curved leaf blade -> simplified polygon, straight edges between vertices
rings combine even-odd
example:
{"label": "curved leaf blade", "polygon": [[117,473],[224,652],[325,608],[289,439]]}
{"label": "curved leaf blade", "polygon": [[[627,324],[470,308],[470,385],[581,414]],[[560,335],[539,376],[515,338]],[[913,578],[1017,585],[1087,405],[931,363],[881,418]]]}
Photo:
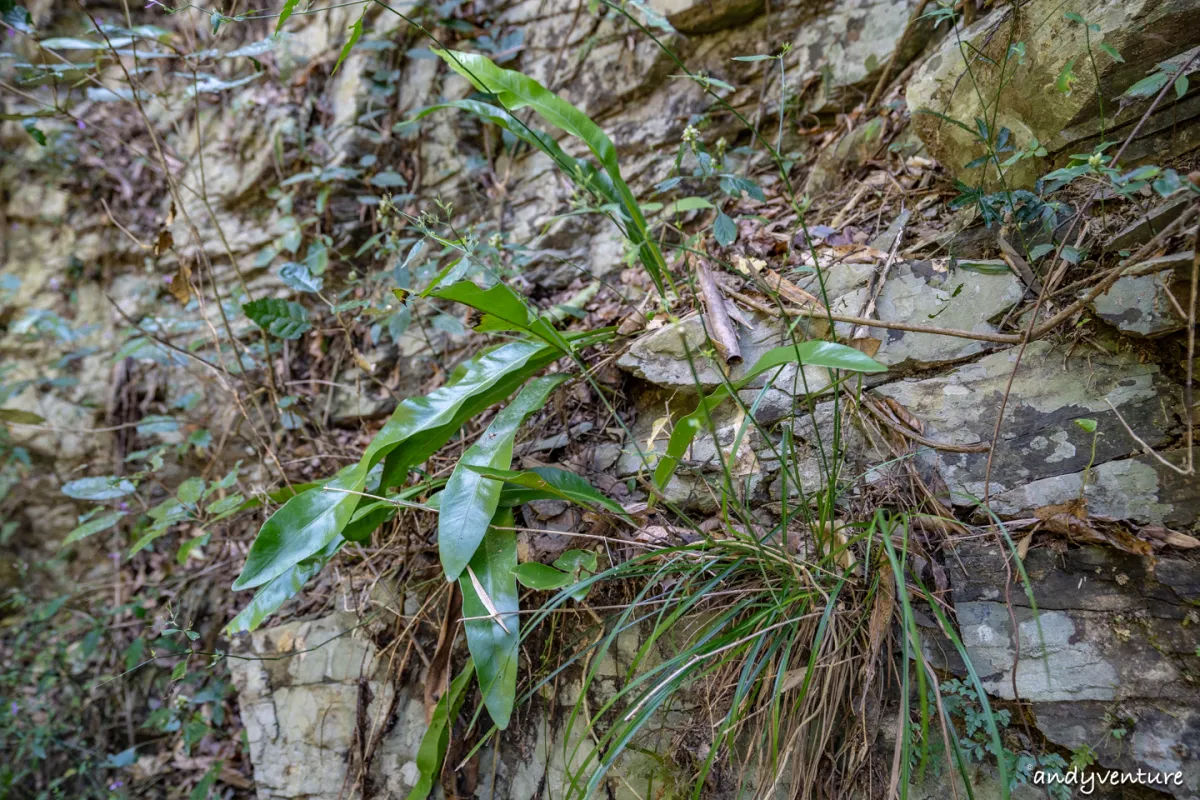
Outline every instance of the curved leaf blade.
{"label": "curved leaf blade", "polygon": [[628,518],[624,508],[601,493],[582,477],[574,473],[557,468],[541,467],[526,471],[518,471],[477,466],[468,466],[469,469],[486,477],[531,490],[530,499],[552,498],[565,500],[586,507],[597,505],[623,518]]}
{"label": "curved leaf blade", "polygon": [[632,192],[621,175],[615,146],[599,126],[575,106],[522,73],[501,68],[483,55],[439,49],[437,53],[453,69],[471,82],[477,89],[493,94],[506,110],[514,111],[528,106],[550,124],[582,140],[601,164],[613,184],[627,223],[625,233],[634,245],[641,261],[661,294],[665,291],[663,280],[667,270],[665,259],[649,233],[647,222]]}
{"label": "curved leaf blade", "polygon": [[498,514],[471,562],[471,568],[507,631],[493,618],[468,619],[474,617],[488,617],[492,614],[466,574],[458,580],[462,591],[467,643],[475,665],[485,706],[497,727],[503,730],[508,726],[515,698],[519,639],[519,607],[515,572],[517,565],[516,538],[512,530],[513,516],[509,510]]}
{"label": "curved leaf blade", "polygon": [[305,584],[320,572],[332,557],[345,543],[341,538],[335,538],[320,552],[294,565],[259,589],[251,601],[226,625],[225,632],[228,635],[256,630],[271,614],[276,612],[287,600],[299,593]]}
{"label": "curved leaf blade", "polygon": [[514,329],[531,334],[564,352],[570,352],[569,345],[550,323],[538,316],[521,297],[505,284],[499,283],[485,290],[470,281],[461,281],[431,293],[435,297],[452,300],[483,312],[486,316],[476,330],[496,331]]}
{"label": "curved leaf blade", "polygon": [[461,457],[441,496],[438,535],[441,562],[448,581],[458,579],[483,540],[498,506],[502,483],[486,478],[469,467],[475,466],[506,469],[511,462],[514,438],[520,426],[531,413],[544,405],[551,392],[567,378],[563,374],[536,379],[523,389],[512,402],[500,412],[482,435]]}
{"label": "curved leaf blade", "polygon": [[547,565],[537,562],[527,562],[518,565],[515,569],[515,577],[524,587],[540,591],[556,590],[572,584],[576,581],[573,576]]}
{"label": "curved leaf blade", "polygon": [[125,516],[124,512],[115,511],[104,514],[87,521],[78,526],[69,533],[62,543],[61,547],[65,547],[78,541],[114,526]]}
{"label": "curved leaf blade", "polygon": [[[456,419],[456,415],[468,400],[489,390],[502,380],[528,364],[537,356],[557,357],[557,352],[539,342],[519,341],[506,344],[471,359],[456,371],[456,380],[424,396],[407,399],[400,404],[389,420],[372,441],[364,455],[362,463],[368,470],[385,455],[412,437],[446,425]],[[455,432],[449,430],[446,440]]]}
{"label": "curved leaf blade", "polygon": [[359,464],[345,469],[325,486],[300,493],[291,498],[264,523],[253,543],[242,571],[232,587],[235,591],[260,586],[273,580],[303,560],[319,552],[338,536],[350,520],[360,498],[355,492],[362,491],[367,471]]}
{"label": "curved leaf blade", "polygon": [[474,663],[469,659],[462,671],[451,683],[448,690],[437,702],[428,727],[422,738],[416,757],[419,778],[405,800],[425,800],[432,791],[441,774],[450,739],[453,723],[465,698],[465,690],[474,672]]}
{"label": "curved leaf blade", "polygon": [[[847,371],[873,373],[886,371],[887,367],[860,351],[845,345],[821,340],[813,340],[773,348],[762,355],[745,376],[732,385],[734,389],[739,389],[756,377],[772,369],[795,363],[801,366],[814,366]],[[679,420],[672,431],[666,452],[655,467],[654,483],[661,489],[669,482],[679,462],[714,410],[730,396],[729,387],[721,386],[702,399],[695,411]]]}

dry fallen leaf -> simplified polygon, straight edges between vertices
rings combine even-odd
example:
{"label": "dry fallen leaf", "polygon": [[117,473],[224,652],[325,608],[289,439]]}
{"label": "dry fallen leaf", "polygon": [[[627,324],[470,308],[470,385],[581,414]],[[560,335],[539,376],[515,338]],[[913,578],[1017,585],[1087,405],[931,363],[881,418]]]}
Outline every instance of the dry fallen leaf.
{"label": "dry fallen leaf", "polygon": [[173,297],[182,305],[186,305],[189,301],[191,297],[191,288],[190,284],[191,272],[190,268],[185,264],[181,264],[179,269],[173,277],[169,285],[169,290]]}
{"label": "dry fallen leaf", "polygon": [[1030,548],[1033,536],[1033,532],[1030,532],[1019,541],[1016,548],[1017,557],[1023,562],[1026,558]]}

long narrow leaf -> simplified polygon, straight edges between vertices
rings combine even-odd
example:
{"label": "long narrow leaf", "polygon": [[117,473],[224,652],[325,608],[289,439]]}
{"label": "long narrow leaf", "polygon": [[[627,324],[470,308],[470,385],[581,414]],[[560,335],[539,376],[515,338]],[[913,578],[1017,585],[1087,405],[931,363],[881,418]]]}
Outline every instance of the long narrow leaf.
{"label": "long narrow leaf", "polygon": [[525,471],[517,471],[478,466],[470,466],[467,468],[486,477],[523,488],[526,493],[519,491],[507,491],[502,494],[514,505],[534,500],[547,498],[564,500],[578,504],[586,508],[597,505],[623,518],[628,516],[623,507],[602,494],[583,478],[571,472],[551,467],[543,467]]}
{"label": "long narrow leaf", "polygon": [[[475,554],[470,566],[489,601],[486,605],[468,575],[461,576],[459,582],[463,595],[463,609],[467,642],[474,661],[485,706],[497,727],[504,730],[509,722],[515,698],[519,638],[519,606],[515,573],[517,562],[516,542],[511,511],[502,509],[486,533],[483,544]],[[504,621],[504,627],[497,623],[497,618]]]}
{"label": "long narrow leaf", "polygon": [[463,670],[451,683],[448,689],[437,702],[429,724],[419,746],[416,758],[419,778],[405,800],[425,800],[438,782],[449,745],[454,721],[466,696],[465,690],[474,672],[473,662],[469,659]]}
{"label": "long narrow leaf", "polygon": [[529,415],[543,406],[552,391],[567,378],[563,374],[536,379],[522,390],[513,401],[499,413],[488,428],[460,459],[441,496],[438,535],[441,563],[448,581],[456,580],[464,570],[482,541],[498,506],[502,483],[472,470],[472,466],[507,469],[511,463],[514,438],[520,426]]}
{"label": "long narrow leaf", "polygon": [[573,105],[522,73],[497,67],[490,59],[480,55],[448,50],[438,50],[437,54],[478,89],[493,94],[506,110],[513,111],[529,107],[550,124],[582,140],[601,164],[614,186],[627,222],[626,235],[636,247],[639,259],[653,280],[660,294],[665,293],[666,262],[653,239],[649,235],[649,229],[643,214],[632,192],[621,175],[615,146],[599,126]]}

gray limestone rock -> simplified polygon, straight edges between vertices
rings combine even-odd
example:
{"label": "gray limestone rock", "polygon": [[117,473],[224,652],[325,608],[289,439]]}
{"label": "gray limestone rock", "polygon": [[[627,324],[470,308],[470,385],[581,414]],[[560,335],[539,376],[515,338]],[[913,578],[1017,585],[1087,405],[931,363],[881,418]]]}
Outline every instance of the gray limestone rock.
{"label": "gray limestone rock", "polygon": [[[972,126],[976,116],[995,120],[994,128],[1009,128],[1015,148],[1026,148],[1035,137],[1049,152],[1048,159],[1026,159],[1007,172],[1009,185],[1031,185],[1054,162],[1065,161],[1064,154],[1090,151],[1099,141],[1102,124],[1095,77],[1090,69],[1076,69],[1078,80],[1068,96],[1056,89],[1057,79],[1069,62],[1088,63],[1088,42],[1084,26],[1064,18],[1063,10],[1073,10],[1097,28],[1089,33],[1093,49],[1104,43],[1123,55],[1119,62],[1094,49],[1103,94],[1104,123],[1109,131],[1138,119],[1146,109],[1145,100],[1121,107],[1116,98],[1164,61],[1197,45],[1193,21],[1200,8],[1194,0],[1090,0],[1067,9],[1055,0],[1035,0],[1014,13],[1013,6],[1000,6],[958,35],[948,36],[916,72],[907,88],[907,104],[912,111],[928,110]],[[1124,164],[1186,151],[1196,146],[1198,108],[1194,92],[1176,103],[1173,96],[1163,102],[1123,158]],[[917,114],[912,120],[932,156],[958,177],[973,186],[982,169],[964,167],[983,152],[973,135],[935,115]],[[959,40],[984,56],[973,60],[971,75],[967,75]],[[1006,51],[1010,42],[1024,43],[1024,57],[1006,58]],[[981,112],[981,101],[989,104],[989,113]],[[996,92],[1003,73],[1004,91]]]}
{"label": "gray limestone rock", "polygon": [[[1169,555],[1152,561],[1098,547],[1071,549],[1059,556],[1054,549],[1034,547],[1024,560],[1039,611],[1035,616],[1022,587],[1016,586],[1006,595],[1001,580],[1005,573],[1006,550],[999,544],[964,542],[956,546],[956,558],[948,561],[962,640],[985,688],[994,695],[1012,700],[1014,685],[1022,701],[1031,702],[1038,727],[1051,741],[1070,749],[1086,744],[1097,749],[1100,768],[1182,773],[1181,782],[1164,790],[1178,797],[1193,797],[1200,789],[1200,692],[1195,683],[1200,635],[1193,608],[1200,599],[1200,584],[1193,560]],[[1021,656],[1018,662],[1006,598],[1011,600],[1019,631]],[[1124,730],[1119,737],[1110,733],[1118,727]]]}
{"label": "gray limestone rock", "polygon": [[[1141,363],[1133,353],[1068,354],[1043,340],[1029,344],[1011,387],[1003,426],[996,446],[991,477],[991,493],[997,494],[1040,480],[1081,472],[1092,459],[1092,436],[1074,423],[1078,419],[1094,419],[1103,435],[1097,438],[1094,465],[1137,452],[1139,446],[1126,435],[1112,408],[1117,409],[1134,431],[1154,448],[1171,442],[1171,430],[1177,426],[1180,389],[1165,378],[1157,365]],[[954,445],[977,445],[989,443],[1019,350],[1012,347],[930,378],[897,381],[876,388],[877,393],[894,399],[925,423],[927,437]],[[935,456],[954,503],[970,505],[983,496],[987,454],[939,451]]]}
{"label": "gray limestone rock", "polygon": [[[992,498],[991,509],[1004,517],[1028,517],[1039,508],[1067,503],[1083,495],[1092,514],[1182,530],[1200,528],[1200,483],[1195,476],[1182,475],[1149,456],[1140,455],[1132,458],[1111,461],[1092,468],[1085,485],[1083,471],[1033,481],[1002,492]],[[1168,451],[1160,454],[1176,465],[1184,464],[1184,451]]]}
{"label": "gray limestone rock", "polygon": [[1186,308],[1190,291],[1190,272],[1193,262],[1192,250],[1155,258],[1132,266],[1105,292],[1094,299],[1091,306],[1097,317],[1126,333],[1143,337],[1154,337],[1186,329],[1187,320],[1178,310]]}
{"label": "gray limestone rock", "polygon": [[672,26],[679,31],[686,34],[698,34],[709,33],[744,23],[762,12],[765,7],[764,0],[653,0],[647,5],[664,15]]}

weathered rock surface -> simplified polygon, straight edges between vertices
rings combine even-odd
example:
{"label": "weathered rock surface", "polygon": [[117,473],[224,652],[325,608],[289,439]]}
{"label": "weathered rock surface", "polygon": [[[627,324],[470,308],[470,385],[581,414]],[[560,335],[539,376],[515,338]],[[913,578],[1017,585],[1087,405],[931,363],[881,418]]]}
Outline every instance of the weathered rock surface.
{"label": "weathered rock surface", "polygon": [[[875,310],[880,321],[962,329],[983,333],[997,333],[993,323],[1021,299],[1025,288],[1013,273],[987,274],[965,270],[949,272],[943,263],[921,261],[901,263],[895,266],[879,293]],[[890,368],[889,376],[916,369],[942,365],[971,357],[989,348],[988,343],[975,340],[881,328],[869,328],[870,335],[882,342],[874,358]],[[833,301],[832,309],[835,313],[859,315],[868,300],[866,288],[860,288]],[[839,324],[839,332],[850,332],[850,326]]]}
{"label": "weathered rock surface", "polygon": [[[1134,353],[1071,355],[1042,340],[1028,346],[1012,385],[1002,429],[993,460],[991,491],[994,495],[1036,481],[1081,472],[1091,460],[1092,436],[1075,424],[1076,419],[1094,419],[1103,435],[1096,440],[1095,464],[1137,452],[1139,446],[1126,435],[1112,408],[1117,410],[1136,433],[1154,448],[1170,443],[1172,430],[1178,424],[1179,388],[1166,379],[1156,365],[1140,362]],[[1012,347],[935,377],[889,383],[875,389],[881,395],[893,398],[925,423],[928,438],[954,445],[976,445],[990,441],[1018,350]],[[987,454],[938,451],[935,459],[954,503],[970,505],[983,496]]]}
{"label": "weathered rock surface", "polygon": [[[1177,797],[1194,797],[1200,790],[1200,710],[1200,654],[1200,629],[1194,608],[1200,601],[1200,580],[1195,559],[1167,555],[1152,561],[1092,546],[1060,553],[1051,548],[1033,547],[1025,561],[1039,614],[1034,615],[1022,585],[1013,586],[1007,597],[995,576],[1006,574],[1005,559],[1012,556],[1001,545],[965,542],[957,545],[957,560],[948,561],[962,640],[985,688],[998,697],[1014,699],[1014,687],[1021,700],[1031,702],[1038,727],[1051,740],[1066,748],[1095,747],[1101,766],[1134,772],[1139,768],[1157,773],[1183,772],[1183,785],[1166,788]],[[1019,662],[1007,602],[1011,598],[1021,640]]]}
{"label": "weathered rock surface", "polygon": [[[975,117],[995,119],[994,128],[1008,127],[1016,149],[1026,148],[1034,138],[1047,148],[1051,162],[1065,154],[1090,151],[1102,139],[1122,138],[1145,110],[1146,100],[1121,108],[1117,97],[1163,62],[1199,44],[1193,20],[1200,9],[1194,0],[1097,0],[1069,8],[1051,0],[1037,0],[1021,6],[1018,13],[1009,5],[998,7],[957,36],[948,36],[933,55],[917,70],[906,91],[909,108],[941,113],[974,128]],[[1126,164],[1151,155],[1161,159],[1167,153],[1187,152],[1198,145],[1200,105],[1195,89],[1177,103],[1172,96],[1160,105],[1124,157]],[[979,168],[967,171],[964,166],[985,151],[966,131],[931,115],[914,115],[913,123],[932,156],[967,182],[975,182]],[[1015,185],[1030,185],[1048,166],[1042,159],[1028,159],[1013,167],[1007,174]],[[1064,18],[1064,11],[1075,11],[1100,29],[1089,33],[1099,77],[1099,93],[1089,61],[1084,26]],[[1057,90],[1058,78],[1069,62],[1074,62],[1075,85],[1068,96]],[[958,40],[987,57],[972,57],[968,76]],[[1016,42],[1024,43],[1025,56],[1006,58],[1006,47]],[[1124,61],[1117,62],[1099,49],[1101,42],[1116,49]],[[991,106],[1003,79],[998,107]]]}
{"label": "weathered rock surface", "polygon": [[[261,630],[237,641],[230,665],[255,772],[258,800],[328,800],[349,795],[351,786],[370,785],[374,797],[392,800],[404,799],[420,776],[415,758],[426,726],[422,684],[415,682],[395,688],[391,679],[395,652],[381,652],[370,639],[380,627],[350,612],[338,612],[312,621],[292,622]],[[555,797],[569,783],[568,765],[577,770],[595,746],[579,720],[569,730],[567,723],[579,694],[579,684],[563,679],[541,692],[501,741],[498,764],[495,746],[482,747],[478,758],[478,781],[470,796],[484,800],[495,798],[535,798],[549,786]],[[632,629],[620,635],[615,646],[596,664],[597,676],[592,685],[593,707],[601,705],[618,690],[641,641]],[[658,776],[658,763],[632,753],[613,769],[603,791],[617,800],[644,798]],[[363,774],[354,744],[382,728],[383,733],[368,772]],[[689,707],[681,706],[662,716],[661,736],[688,724]]]}
{"label": "weathered rock surface", "polygon": [[746,22],[761,12],[765,7],[764,0],[655,0],[647,5],[665,16],[672,27],[685,34],[696,34],[709,33]]}
{"label": "weathered rock surface", "polygon": [[[1084,487],[1084,472],[1076,472],[1034,481],[998,494],[993,499],[992,508],[998,514],[1010,517],[1027,517],[1040,508],[1068,503],[1082,495],[1087,502],[1089,513],[1119,519],[1130,520],[1140,524],[1159,525],[1179,530],[1200,529],[1200,485],[1195,476],[1183,475],[1149,456],[1140,455],[1132,458],[1109,461],[1093,468]],[[1180,468],[1185,462],[1185,452],[1167,451],[1159,454]]]}
{"label": "weathered rock surface", "polygon": [[1136,336],[1153,337],[1184,330],[1188,320],[1179,312],[1187,306],[1190,295],[1190,269],[1193,263],[1193,252],[1187,251],[1151,259],[1132,267],[1105,292],[1094,299],[1091,306],[1099,318],[1125,332]]}

